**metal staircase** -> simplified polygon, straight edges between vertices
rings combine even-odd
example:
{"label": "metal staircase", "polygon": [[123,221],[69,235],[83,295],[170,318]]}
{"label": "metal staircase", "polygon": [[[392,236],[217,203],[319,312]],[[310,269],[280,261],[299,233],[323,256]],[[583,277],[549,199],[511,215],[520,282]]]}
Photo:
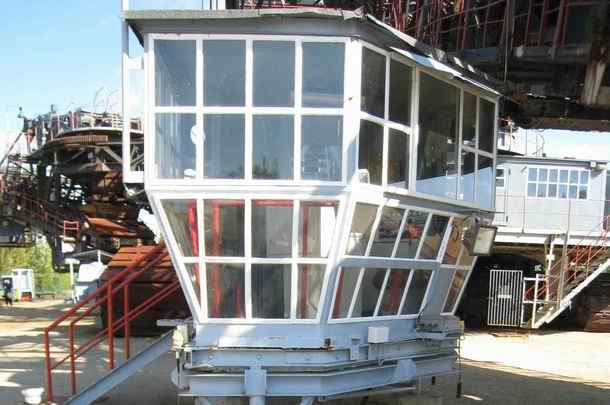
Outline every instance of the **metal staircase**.
{"label": "metal staircase", "polygon": [[[531,305],[531,318],[521,326],[536,329],[556,319],[565,309],[570,307],[574,299],[601,274],[610,270],[610,216],[603,218],[601,223],[584,238],[570,249],[565,249],[561,259],[557,261],[547,271],[546,275],[538,275],[533,278],[524,278],[523,305]],[[526,289],[527,283],[531,284]]]}
{"label": "metal staircase", "polygon": [[[168,351],[171,345],[171,334],[166,334],[156,341],[132,357],[130,341],[131,337],[130,328],[131,322],[171,295],[178,293],[180,286],[178,279],[155,292],[141,302],[130,302],[130,284],[134,282],[145,272],[152,269],[169,257],[164,244],[160,244],[133,262],[68,311],[46,328],[44,332],[45,346],[46,390],[48,403],[61,403],[64,397],[56,395],[54,383],[54,372],[65,372],[66,366],[69,379],[69,389],[68,398],[62,403],[75,405],[89,404],[134,374],[140,369]],[[77,383],[77,366],[86,364],[82,356],[102,343],[107,345],[109,372],[89,386],[79,391]],[[95,315],[102,306],[107,307],[105,327],[88,340],[77,344],[76,339],[76,327],[79,322],[87,323],[87,318]],[[65,347],[52,351],[51,337],[60,333],[60,328],[67,328],[68,341],[67,356]],[[124,362],[117,365],[115,358],[115,334],[122,332]],[[122,314],[116,315],[121,309],[114,308],[113,304],[120,296],[122,305]],[[63,364],[64,370],[58,370]]]}

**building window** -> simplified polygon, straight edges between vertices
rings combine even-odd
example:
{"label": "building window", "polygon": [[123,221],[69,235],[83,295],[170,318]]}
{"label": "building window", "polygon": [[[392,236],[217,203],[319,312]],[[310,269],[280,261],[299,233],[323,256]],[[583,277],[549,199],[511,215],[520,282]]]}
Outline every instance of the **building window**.
{"label": "building window", "polygon": [[365,120],[361,120],[359,138],[358,168],[362,171],[367,171],[369,184],[381,185],[383,172],[382,168],[383,162],[383,126]]}
{"label": "building window", "polygon": [[578,199],[585,200],[588,198],[588,194],[590,171],[586,169],[566,169],[545,167],[529,167],[527,174],[527,197],[559,199]]}
{"label": "building window", "polygon": [[505,179],[506,181],[505,173],[505,169],[501,167],[497,167],[496,170],[496,188],[504,188],[505,186]]}

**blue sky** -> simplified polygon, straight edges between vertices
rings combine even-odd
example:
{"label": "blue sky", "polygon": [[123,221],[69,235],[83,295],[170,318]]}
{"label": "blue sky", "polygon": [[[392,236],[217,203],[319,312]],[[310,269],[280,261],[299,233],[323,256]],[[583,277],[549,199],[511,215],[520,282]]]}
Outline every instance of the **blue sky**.
{"label": "blue sky", "polygon": [[[110,106],[112,110],[120,110],[120,92],[120,0],[27,0],[23,1],[10,1],[3,5],[3,23],[0,28],[0,153],[19,130],[20,122],[17,118],[17,106],[23,106],[26,117],[48,112],[50,104],[55,104],[61,112],[78,107],[92,109],[93,100],[97,92],[96,107]],[[544,131],[545,149],[548,155],[560,157],[569,156],[573,157],[610,160],[610,133],[596,133],[570,134],[563,131]],[[177,7],[195,7],[201,5],[201,0],[130,0],[131,6],[135,9],[149,4],[161,8],[173,3]]]}

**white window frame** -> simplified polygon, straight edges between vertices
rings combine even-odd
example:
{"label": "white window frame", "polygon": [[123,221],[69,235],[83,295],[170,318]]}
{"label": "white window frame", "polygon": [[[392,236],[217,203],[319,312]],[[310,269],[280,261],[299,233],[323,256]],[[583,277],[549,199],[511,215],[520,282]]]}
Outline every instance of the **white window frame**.
{"label": "white window frame", "polygon": [[[527,199],[539,200],[588,201],[591,188],[591,170],[586,168],[570,166],[555,166],[533,165],[527,165],[525,172],[525,190],[524,194]],[[556,195],[553,197],[548,197],[548,186],[554,183],[557,187]],[[559,198],[559,187],[564,184],[567,188],[567,198]],[[546,194],[543,198],[538,196],[538,188],[540,184],[546,184]],[[547,180],[544,182],[539,180],[539,169],[547,169]],[[568,170],[568,183],[560,182],[561,170]],[[557,181],[553,183],[549,183],[550,170],[557,170]],[[578,172],[578,182],[574,184],[570,182],[570,172]],[[576,185],[577,189],[577,194],[576,198],[570,197],[569,188],[572,185]],[[528,191],[530,184],[536,184],[536,196],[529,196]],[[585,198],[579,198],[580,186],[587,186],[587,194]],[[529,173],[530,169],[536,169],[536,180],[532,182],[529,178]],[[583,172],[588,172],[587,184],[581,184],[580,179]]]}

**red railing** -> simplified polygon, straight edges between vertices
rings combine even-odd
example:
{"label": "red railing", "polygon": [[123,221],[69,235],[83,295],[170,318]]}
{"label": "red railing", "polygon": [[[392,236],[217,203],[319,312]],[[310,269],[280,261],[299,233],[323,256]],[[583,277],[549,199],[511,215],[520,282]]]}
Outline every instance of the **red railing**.
{"label": "red railing", "polygon": [[[68,361],[70,366],[70,390],[73,396],[77,393],[76,376],[76,360],[100,343],[106,339],[108,344],[108,365],[110,370],[115,367],[114,351],[114,336],[122,327],[124,331],[124,354],[126,359],[130,359],[130,322],[132,321],[175,292],[181,287],[177,279],[134,307],[130,306],[129,286],[131,282],[135,280],[143,273],[157,265],[167,258],[168,253],[164,245],[160,244],[143,256],[139,258],[129,265],[122,271],[115,275],[46,328],[44,332],[45,344],[45,359],[47,398],[49,402],[53,402],[54,397],[53,384],[53,371]],[[105,328],[89,340],[77,347],[75,340],[75,325],[103,305],[107,306],[107,323]],[[69,342],[69,354],[55,361],[51,358],[50,341],[50,333],[69,320],[68,328]],[[121,291],[123,295],[123,316],[114,321],[113,304],[113,296]]]}

